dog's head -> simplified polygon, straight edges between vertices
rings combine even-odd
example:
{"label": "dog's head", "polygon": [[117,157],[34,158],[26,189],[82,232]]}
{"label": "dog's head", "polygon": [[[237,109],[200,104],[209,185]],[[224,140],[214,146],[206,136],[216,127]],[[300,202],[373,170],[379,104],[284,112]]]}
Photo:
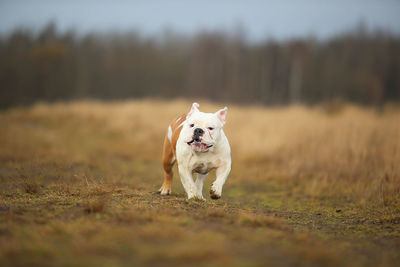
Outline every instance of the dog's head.
{"label": "dog's head", "polygon": [[184,142],[188,144],[194,152],[205,152],[212,151],[219,140],[222,130],[223,125],[225,124],[227,111],[227,107],[220,110],[215,113],[205,113],[198,110],[199,104],[197,103],[193,103],[190,112],[188,113],[181,132]]}

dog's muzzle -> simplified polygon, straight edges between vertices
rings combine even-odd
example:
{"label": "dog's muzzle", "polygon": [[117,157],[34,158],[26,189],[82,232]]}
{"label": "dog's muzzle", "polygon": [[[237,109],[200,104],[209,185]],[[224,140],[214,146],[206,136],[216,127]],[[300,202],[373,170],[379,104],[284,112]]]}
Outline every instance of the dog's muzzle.
{"label": "dog's muzzle", "polygon": [[199,141],[197,141],[193,139],[189,142],[187,142],[188,145],[192,147],[195,151],[203,152],[207,152],[209,148],[213,146],[214,145],[208,145]]}
{"label": "dog's muzzle", "polygon": [[186,143],[193,148],[195,151],[202,152],[207,152],[210,147],[212,147],[212,145],[208,145],[204,143],[201,142],[203,134],[204,134],[204,130],[203,130],[200,128],[196,128],[193,133],[192,139],[190,142]]}

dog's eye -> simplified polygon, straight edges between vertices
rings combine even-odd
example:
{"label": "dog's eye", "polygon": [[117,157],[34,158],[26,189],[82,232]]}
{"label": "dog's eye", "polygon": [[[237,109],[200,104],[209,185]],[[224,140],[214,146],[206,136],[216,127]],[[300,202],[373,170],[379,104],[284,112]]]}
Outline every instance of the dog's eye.
{"label": "dog's eye", "polygon": [[209,130],[213,130],[215,128],[211,127],[208,127]]}
{"label": "dog's eye", "polygon": [[193,128],[194,126],[194,124],[190,124],[190,127]]}

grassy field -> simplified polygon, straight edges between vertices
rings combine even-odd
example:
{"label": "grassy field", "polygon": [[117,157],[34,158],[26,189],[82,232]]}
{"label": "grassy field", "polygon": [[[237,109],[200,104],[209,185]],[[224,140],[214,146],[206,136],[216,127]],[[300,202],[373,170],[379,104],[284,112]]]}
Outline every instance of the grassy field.
{"label": "grassy field", "polygon": [[[207,201],[187,200],[178,177],[174,179],[172,195],[163,197],[155,193],[162,183],[161,151],[164,134],[171,119],[189,110],[191,102],[145,100],[107,103],[87,101],[9,109],[0,113],[0,265],[81,266],[144,265],[217,265],[252,266],[256,265],[337,266],[397,266],[400,261],[400,109],[388,106],[381,112],[354,106],[336,106],[271,108],[230,106],[225,131],[231,143],[233,159],[232,170],[220,200],[211,200],[207,193],[215,176],[213,172],[206,181],[204,191]],[[202,111],[214,112],[223,105],[200,102]]]}

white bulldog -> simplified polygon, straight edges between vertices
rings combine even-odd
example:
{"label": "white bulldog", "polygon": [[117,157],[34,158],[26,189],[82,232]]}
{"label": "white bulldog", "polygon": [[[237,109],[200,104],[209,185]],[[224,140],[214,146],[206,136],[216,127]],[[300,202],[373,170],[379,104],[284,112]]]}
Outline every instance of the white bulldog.
{"label": "white bulldog", "polygon": [[[204,200],[202,193],[203,184],[208,174],[211,170],[216,169],[216,179],[212,185],[210,195],[212,199],[219,199],[222,193],[222,189],[231,169],[230,145],[222,129],[226,121],[227,107],[220,110],[215,113],[207,113],[199,112],[199,103],[193,103],[189,113],[181,116],[175,120],[169,125],[167,134],[164,141],[163,158],[163,166],[165,173],[164,182],[158,192],[162,195],[168,195],[172,193],[173,164],[177,162],[180,178],[189,199],[196,198]],[[193,177],[193,173],[197,173],[197,178],[194,183]]]}

